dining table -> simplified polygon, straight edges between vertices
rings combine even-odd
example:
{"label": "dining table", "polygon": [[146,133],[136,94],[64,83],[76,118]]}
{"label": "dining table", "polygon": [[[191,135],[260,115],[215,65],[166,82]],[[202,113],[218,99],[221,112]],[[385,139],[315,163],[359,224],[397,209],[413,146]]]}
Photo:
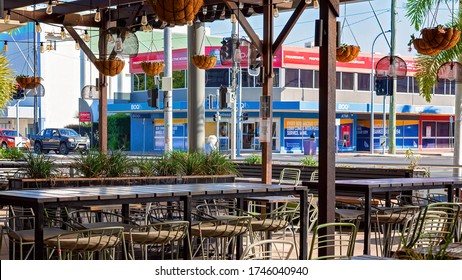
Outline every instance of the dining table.
{"label": "dining table", "polygon": [[[274,196],[283,196],[292,195],[297,196],[300,204],[300,228],[306,228],[308,220],[308,188],[304,186],[299,186],[253,183],[233,182],[235,183],[203,183],[191,184],[157,185],[113,186],[54,188],[0,191],[0,205],[10,205],[33,208],[35,215],[35,228],[34,232],[35,242],[35,260],[46,258],[44,248],[43,231],[45,224],[44,209],[56,207],[78,208],[82,206],[120,205],[122,216],[129,218],[129,205],[152,202],[170,202],[177,201],[183,203],[185,220],[192,221],[193,201],[198,200],[221,199],[237,199],[237,207],[243,209],[245,197]],[[307,231],[300,231],[299,259],[307,259]],[[237,242],[237,257],[241,256],[243,249],[243,242],[242,237]],[[192,256],[186,253],[190,250],[185,250],[184,258],[189,260]],[[190,245],[185,241],[185,247]]]}
{"label": "dining table", "polygon": [[[336,180],[335,185],[336,195],[346,195],[360,197],[364,200],[364,216],[363,220],[364,226],[364,247],[363,251],[364,255],[370,255],[370,246],[371,240],[370,236],[371,228],[371,218],[373,203],[375,197],[384,195],[386,206],[390,207],[393,193],[409,192],[416,191],[441,189],[445,190],[447,194],[455,194],[453,195],[448,195],[447,202],[453,202],[455,196],[460,198],[462,183],[462,177],[426,177],[424,178],[394,178],[372,179]],[[320,187],[319,181],[303,181],[302,185],[307,187],[312,191],[318,191]]]}

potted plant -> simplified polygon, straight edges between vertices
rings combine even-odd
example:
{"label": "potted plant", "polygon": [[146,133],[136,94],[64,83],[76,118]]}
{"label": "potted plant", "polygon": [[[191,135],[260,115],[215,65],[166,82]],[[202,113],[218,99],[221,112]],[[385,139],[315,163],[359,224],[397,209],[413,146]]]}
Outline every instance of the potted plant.
{"label": "potted plant", "polygon": [[149,0],[149,4],[150,4],[153,11],[158,17],[162,21],[172,24],[180,25],[185,24],[191,25],[194,20],[196,15],[199,11],[203,5],[203,0],[182,0],[178,1],[164,0]]}
{"label": "potted plant", "polygon": [[125,64],[124,60],[122,60],[119,58],[100,58],[95,60],[94,64],[96,68],[97,68],[99,72],[107,76],[114,76],[119,74],[123,69]]}
{"label": "potted plant", "polygon": [[214,67],[216,63],[217,59],[216,56],[210,55],[193,55],[192,58],[193,63],[197,68],[205,70],[208,70]]}
{"label": "potted plant", "polygon": [[153,76],[158,75],[163,71],[165,64],[162,62],[152,62],[142,61],[140,65],[143,71],[149,76]]}
{"label": "potted plant", "polygon": [[22,74],[17,76],[16,75],[16,80],[21,87],[25,89],[33,89],[39,85],[41,81],[41,78]]}
{"label": "potted plant", "polygon": [[444,50],[449,50],[456,45],[460,38],[460,31],[452,27],[443,27],[441,24],[436,27],[432,28],[425,28],[421,30],[422,38],[428,45],[435,49]]}
{"label": "potted plant", "polygon": [[349,62],[355,59],[358,55],[360,51],[360,47],[359,46],[343,44],[336,50],[336,60],[340,62]]}

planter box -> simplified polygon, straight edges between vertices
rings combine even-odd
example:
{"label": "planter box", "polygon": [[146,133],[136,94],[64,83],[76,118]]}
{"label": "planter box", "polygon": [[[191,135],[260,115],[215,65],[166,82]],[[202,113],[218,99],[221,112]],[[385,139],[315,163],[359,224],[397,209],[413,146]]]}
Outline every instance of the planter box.
{"label": "planter box", "polygon": [[[401,178],[424,177],[425,172],[421,170],[413,170],[405,168],[400,169],[384,168],[368,168],[360,167],[356,168],[350,167],[336,167],[336,180],[357,179],[367,179],[390,178]],[[272,164],[272,178],[277,180],[283,168],[297,168],[301,170],[301,181],[309,181],[312,172],[318,168],[316,167],[308,167],[300,165],[290,164]],[[238,171],[242,174],[238,177],[251,178],[261,178],[262,169],[261,165],[247,165],[242,163],[238,163]]]}
{"label": "planter box", "polygon": [[235,176],[233,175],[220,175],[218,176],[185,176],[181,177],[173,176],[143,177],[128,177],[106,178],[75,178],[65,177],[49,179],[17,178],[13,178],[9,179],[9,190],[35,189],[42,188],[55,188],[76,187],[99,186],[120,186],[143,185],[175,184],[198,183],[223,183],[234,182]]}

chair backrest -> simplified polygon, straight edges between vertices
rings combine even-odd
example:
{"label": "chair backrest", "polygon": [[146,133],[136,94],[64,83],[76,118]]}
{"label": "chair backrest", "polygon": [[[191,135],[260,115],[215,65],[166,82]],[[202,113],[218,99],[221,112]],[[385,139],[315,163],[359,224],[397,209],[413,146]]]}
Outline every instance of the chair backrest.
{"label": "chair backrest", "polygon": [[[338,222],[334,223],[318,224],[313,231],[313,235],[309,255],[309,260],[320,259],[336,259],[351,258],[353,255],[356,238],[357,228],[353,223],[347,223]],[[331,248],[335,253],[325,256],[319,256],[318,252],[319,250],[325,248]],[[320,232],[327,229],[327,234],[321,234]]]}
{"label": "chair backrest", "polygon": [[415,248],[425,248],[430,250],[446,246],[451,242],[454,237],[460,212],[460,204],[456,203],[440,202],[430,204],[421,211],[412,225],[410,237],[404,247],[408,249]]}
{"label": "chair backrest", "polygon": [[314,170],[311,174],[310,179],[310,181],[318,181],[318,170]]}
{"label": "chair backrest", "polygon": [[295,246],[293,242],[286,240],[276,240],[268,239],[253,243],[246,247],[241,257],[241,260],[287,260],[290,258]]}
{"label": "chair backrest", "polygon": [[300,177],[301,171],[300,169],[292,168],[285,168],[281,171],[279,179],[279,185],[294,185],[296,186],[300,184]]}

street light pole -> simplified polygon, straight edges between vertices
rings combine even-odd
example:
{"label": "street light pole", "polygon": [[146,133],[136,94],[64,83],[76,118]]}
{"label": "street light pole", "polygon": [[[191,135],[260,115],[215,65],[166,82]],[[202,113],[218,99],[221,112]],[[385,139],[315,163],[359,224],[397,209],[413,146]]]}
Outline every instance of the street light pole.
{"label": "street light pole", "polygon": [[383,31],[375,37],[372,44],[371,57],[371,75],[370,82],[371,102],[371,108],[370,113],[371,111],[370,122],[370,153],[373,154],[374,152],[374,132],[375,128],[374,121],[374,48],[376,41],[381,35],[385,36],[385,33],[391,32],[391,30],[386,30],[388,31]]}

